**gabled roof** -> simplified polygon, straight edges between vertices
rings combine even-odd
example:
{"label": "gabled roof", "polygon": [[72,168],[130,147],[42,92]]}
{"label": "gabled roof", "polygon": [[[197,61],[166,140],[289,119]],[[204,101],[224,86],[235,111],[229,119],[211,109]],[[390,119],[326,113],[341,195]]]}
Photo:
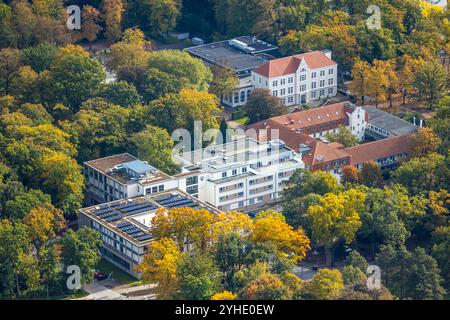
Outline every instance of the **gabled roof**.
{"label": "gabled roof", "polygon": [[320,51],[315,51],[302,54],[295,55],[278,59],[271,60],[254,69],[253,71],[266,77],[276,77],[285,75],[295,73],[299,66],[302,60],[304,60],[310,69],[314,69],[323,68],[329,66],[336,65],[336,62],[327,57],[326,54]]}
{"label": "gabled roof", "polygon": [[347,113],[351,113],[355,110],[355,106],[347,102],[341,102],[307,110],[292,113],[271,118],[249,126],[249,128],[264,126],[264,123],[272,122],[290,129],[299,129],[338,120],[348,118]]}
{"label": "gabled roof", "polygon": [[409,152],[411,145],[411,136],[409,133],[408,135],[396,136],[360,145],[348,148],[345,149],[345,152],[351,155],[351,164],[354,165],[361,164],[367,162],[371,160],[375,161],[386,157],[400,154]]}

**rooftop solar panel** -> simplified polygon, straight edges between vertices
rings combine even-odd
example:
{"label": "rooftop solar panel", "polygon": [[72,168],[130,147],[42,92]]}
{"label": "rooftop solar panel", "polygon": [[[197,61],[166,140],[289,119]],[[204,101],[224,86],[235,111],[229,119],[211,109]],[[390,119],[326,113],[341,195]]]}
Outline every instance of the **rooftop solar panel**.
{"label": "rooftop solar panel", "polygon": [[145,235],[142,235],[135,238],[139,241],[143,241],[151,239],[151,235],[147,234],[143,234]]}

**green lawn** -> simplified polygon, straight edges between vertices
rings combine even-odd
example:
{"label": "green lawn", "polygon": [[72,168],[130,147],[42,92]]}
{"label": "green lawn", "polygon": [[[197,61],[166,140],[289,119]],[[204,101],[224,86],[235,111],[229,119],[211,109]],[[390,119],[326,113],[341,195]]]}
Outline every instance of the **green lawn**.
{"label": "green lawn", "polygon": [[97,268],[100,272],[106,273],[108,274],[112,272],[112,278],[121,284],[125,284],[135,282],[137,281],[137,279],[127,273],[123,271],[113,264],[105,259],[102,259]]}

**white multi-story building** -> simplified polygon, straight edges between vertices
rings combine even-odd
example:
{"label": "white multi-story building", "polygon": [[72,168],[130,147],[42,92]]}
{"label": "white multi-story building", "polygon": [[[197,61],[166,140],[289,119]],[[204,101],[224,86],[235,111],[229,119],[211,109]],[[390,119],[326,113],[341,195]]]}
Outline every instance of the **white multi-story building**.
{"label": "white multi-story building", "polygon": [[245,105],[252,91],[251,70],[261,65],[275,56],[271,56],[278,48],[275,46],[251,36],[241,36],[233,39],[195,46],[184,49],[193,56],[202,60],[208,65],[214,68],[218,66],[232,70],[239,79],[238,85],[229,93],[219,97],[222,103],[227,106],[233,108]]}
{"label": "white multi-story building", "polygon": [[[157,210],[169,210],[173,208],[184,207],[189,207],[193,209],[204,209],[217,214],[217,209],[177,189],[172,189],[148,195],[113,201],[80,209],[78,213],[78,224],[79,228],[87,226],[99,232],[103,243],[101,250],[102,256],[122,269],[135,277],[141,277],[136,270],[137,265],[142,262],[145,254],[148,253],[148,246],[152,240],[151,231],[151,222]],[[184,247],[188,250],[192,247],[187,242]]]}
{"label": "white multi-story building", "polygon": [[128,154],[121,154],[85,162],[85,173],[88,183],[88,204],[94,204],[146,195],[151,195],[171,189],[178,189],[200,200],[210,204],[222,210],[237,209],[247,211],[275,201],[280,197],[283,186],[283,182],[289,179],[296,169],[305,167],[299,155],[285,145],[282,141],[278,140],[260,143],[253,139],[247,138],[220,145],[215,145],[202,149],[181,154],[177,157],[181,165],[181,173],[170,176]]}
{"label": "white multi-story building", "polygon": [[280,98],[285,105],[289,106],[303,104],[313,101],[335,96],[337,93],[337,63],[331,59],[331,51],[315,51],[302,54],[271,60],[252,70],[251,77],[253,88],[260,88],[269,90],[272,95]]}
{"label": "white multi-story building", "polygon": [[[253,139],[245,138],[221,145],[213,145],[204,149],[185,153],[179,156],[182,163],[182,172],[179,177],[192,175],[197,177],[195,189],[198,193],[198,198],[222,210],[249,210],[275,201],[280,197],[283,186],[283,182],[287,181],[296,169],[305,167],[299,156],[279,140],[260,143]],[[180,190],[184,187],[180,182]],[[190,193],[190,189],[185,191]]]}
{"label": "white multi-story building", "polygon": [[88,204],[94,204],[135,197],[141,195],[147,195],[178,187],[178,183],[173,178],[148,164],[127,153],[125,153],[89,161],[84,163],[84,172],[87,183],[87,195],[86,200]]}

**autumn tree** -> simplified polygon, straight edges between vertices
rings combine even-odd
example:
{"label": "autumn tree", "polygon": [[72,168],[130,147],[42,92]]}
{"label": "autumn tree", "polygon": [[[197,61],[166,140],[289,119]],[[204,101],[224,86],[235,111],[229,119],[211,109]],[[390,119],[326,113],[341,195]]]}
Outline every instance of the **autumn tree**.
{"label": "autumn tree", "polygon": [[358,139],[357,137],[353,135],[351,131],[345,127],[344,127],[340,129],[337,133],[329,132],[324,136],[331,142],[337,142],[343,145],[347,148],[354,146],[358,144]]}
{"label": "autumn tree", "polygon": [[383,179],[380,166],[374,161],[370,160],[372,161],[365,162],[362,167],[359,173],[359,182],[367,186],[381,186]]}
{"label": "autumn tree", "polygon": [[193,131],[194,121],[201,121],[203,130],[211,129],[219,129],[218,117],[221,111],[217,97],[210,93],[188,89],[183,89],[177,94],[169,94],[149,104],[148,114],[154,117],[155,121],[154,125],[164,128],[170,133],[179,128],[184,128]]}
{"label": "autumn tree", "polygon": [[143,66],[147,65],[148,60],[150,53],[147,49],[150,45],[149,41],[145,40],[145,34],[139,29],[126,29],[123,34],[121,41],[114,44],[110,47],[110,61],[108,61],[108,66],[117,71],[124,67]]}
{"label": "autumn tree", "polygon": [[286,300],[290,298],[291,294],[288,287],[284,285],[280,278],[276,275],[268,273],[263,274],[254,280],[249,283],[243,290],[242,297],[247,300]]}
{"label": "autumn tree", "polygon": [[387,90],[390,84],[389,82],[388,71],[391,67],[389,61],[378,60],[374,60],[368,74],[367,83],[368,91],[368,95],[375,98],[375,106],[378,107],[378,102],[386,100]]}
{"label": "autumn tree", "polygon": [[106,26],[105,35],[109,42],[114,42],[120,39],[122,34],[121,27],[122,18],[122,14],[124,10],[124,5],[122,0],[103,0],[102,5],[103,17]]}
{"label": "autumn tree", "polygon": [[352,73],[353,79],[349,86],[350,91],[356,96],[361,98],[362,106],[365,102],[365,98],[369,93],[369,89],[368,85],[369,83],[370,65],[365,61],[357,59],[353,66]]}
{"label": "autumn tree", "polygon": [[75,160],[62,153],[56,153],[47,155],[42,158],[42,189],[50,194],[55,205],[63,211],[67,215],[75,214],[76,210],[80,208],[84,197],[84,177],[81,172],[81,167],[77,164]]}
{"label": "autumn tree", "polygon": [[179,0],[149,0],[147,4],[150,12],[147,18],[147,26],[151,33],[156,36],[163,34],[167,35],[168,32],[173,30],[176,26],[178,19],[181,14],[182,2]]}
{"label": "autumn tree", "polygon": [[178,267],[182,257],[182,253],[174,241],[169,238],[162,238],[151,243],[148,249],[148,253],[144,257],[143,261],[139,264],[136,270],[137,272],[142,273],[142,278],[144,282],[157,284],[156,291],[158,299],[169,299],[174,297],[177,293],[179,289]]}
{"label": "autumn tree", "polygon": [[237,295],[229,291],[224,291],[214,294],[211,298],[211,300],[235,300],[237,297]]}
{"label": "autumn tree", "polygon": [[187,241],[201,251],[205,251],[210,243],[212,237],[211,230],[211,226],[214,220],[214,215],[209,211],[205,209],[196,209],[185,207],[187,208],[175,208],[168,211],[164,210],[158,210],[152,220],[152,235],[157,239],[166,237],[170,237],[174,239],[179,247],[180,251],[186,251],[185,242]]}
{"label": "autumn tree", "polygon": [[40,248],[46,244],[50,240],[54,238],[58,233],[62,231],[65,226],[65,222],[64,218],[59,210],[55,208],[47,207],[48,208],[42,207],[34,208],[25,216],[23,222],[28,226],[30,238],[33,242],[38,252],[39,252]]}
{"label": "autumn tree", "polygon": [[286,107],[282,103],[280,99],[271,95],[269,90],[261,89],[255,89],[251,94],[249,99],[244,107],[246,113],[250,119],[249,123],[253,123],[276,116],[278,116],[286,113],[287,111]]}
{"label": "autumn tree", "polygon": [[415,157],[421,157],[426,156],[431,153],[436,152],[441,142],[440,138],[434,133],[432,129],[428,128],[419,128],[416,133],[412,134],[410,140],[411,145],[410,156],[414,158]]}
{"label": "autumn tree", "polygon": [[83,6],[82,15],[83,19],[82,20],[82,37],[88,40],[89,44],[89,50],[91,50],[91,43],[97,39],[97,35],[103,28],[98,24],[100,21],[100,12],[95,8],[89,5]]}
{"label": "autumn tree", "polygon": [[341,292],[344,287],[344,283],[340,271],[336,269],[324,269],[319,270],[313,277],[310,281],[306,283],[304,290],[306,295],[312,299],[325,300],[329,300],[338,296]]}
{"label": "autumn tree", "polygon": [[362,209],[364,205],[365,195],[363,192],[352,189],[336,194],[329,193],[321,197],[320,204],[309,207],[307,213],[310,219],[314,238],[318,240],[326,246],[327,265],[331,266],[333,263],[333,249],[335,244],[341,239],[350,244],[354,239],[357,230],[361,227],[361,223],[359,213]]}
{"label": "autumn tree", "polygon": [[357,168],[354,166],[348,165],[343,168],[341,180],[344,184],[355,184],[359,182],[359,172]]}
{"label": "autumn tree", "polygon": [[284,218],[281,214],[274,212],[262,212],[255,217],[254,229],[251,236],[251,240],[255,243],[268,243],[274,245],[277,250],[277,253],[287,257],[294,262],[304,259],[308,250],[310,249],[310,241],[304,233],[303,229],[299,228],[295,230],[285,222]]}
{"label": "autumn tree", "polygon": [[11,75],[19,69],[21,63],[21,54],[19,50],[15,49],[6,48],[0,50],[0,87],[5,95],[9,95]]}

